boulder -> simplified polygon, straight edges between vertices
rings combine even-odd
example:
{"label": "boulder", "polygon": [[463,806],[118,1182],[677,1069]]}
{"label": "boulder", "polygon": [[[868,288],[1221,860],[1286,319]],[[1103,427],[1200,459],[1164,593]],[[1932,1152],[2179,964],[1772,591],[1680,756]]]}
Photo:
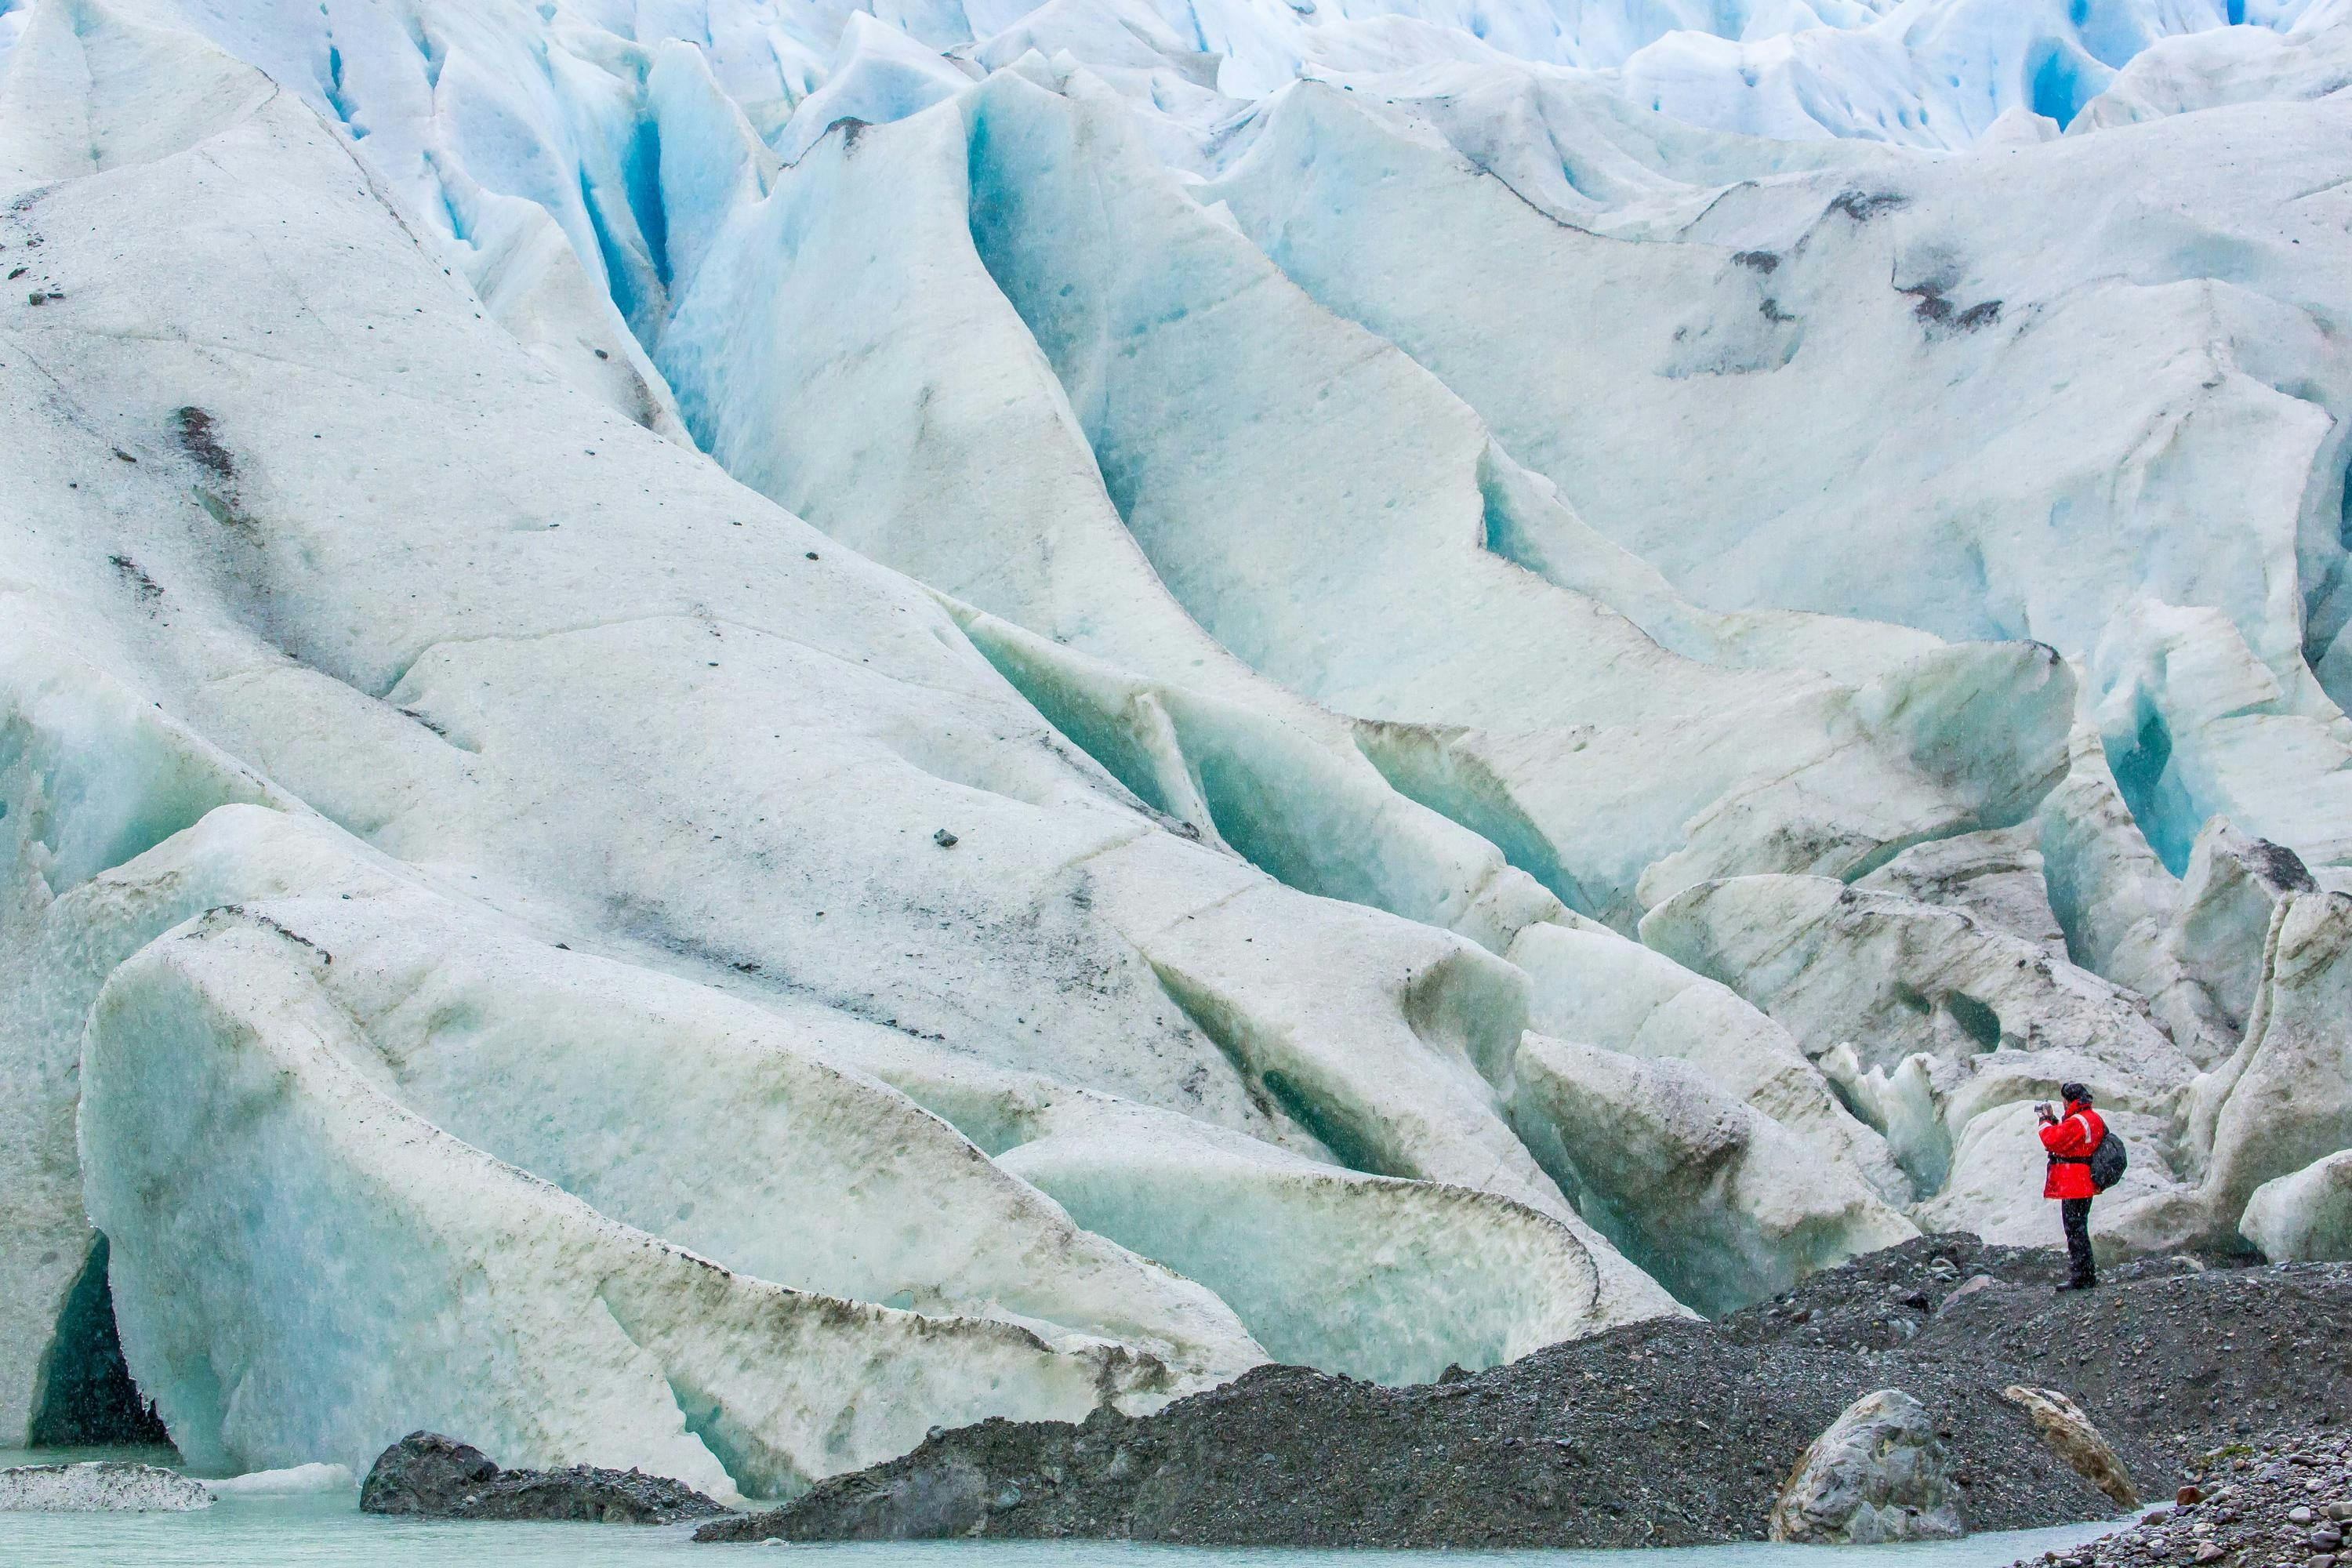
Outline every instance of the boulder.
{"label": "boulder", "polygon": [[1855,1400],[1806,1450],[1785,1484],[1770,1515],[1770,1537],[1775,1542],[1861,1544],[1957,1538],[1968,1530],[1948,1454],[1924,1405],[1901,1389],[1880,1389]]}
{"label": "boulder", "polygon": [[0,1469],[0,1512],[23,1511],[94,1512],[196,1511],[209,1507],[215,1499],[204,1484],[168,1469],[143,1464],[104,1461]]}
{"label": "boulder", "polygon": [[730,1511],[682,1482],[643,1473],[581,1466],[554,1470],[504,1470],[478,1448],[436,1433],[417,1431],[387,1447],[377,1458],[361,1491],[362,1512],[471,1520],[578,1521],[641,1524],[665,1524],[715,1517]]}
{"label": "boulder", "polygon": [[372,1513],[446,1514],[455,1510],[467,1495],[485,1486],[500,1473],[499,1467],[476,1447],[434,1433],[417,1430],[385,1448],[373,1465],[361,1491],[361,1511]]}
{"label": "boulder", "polygon": [[2003,1389],[2003,1397],[2025,1410],[2051,1449],[2121,1508],[2137,1508],[2140,1499],[2121,1459],[2083,1411],[2064,1393],[2014,1384]]}

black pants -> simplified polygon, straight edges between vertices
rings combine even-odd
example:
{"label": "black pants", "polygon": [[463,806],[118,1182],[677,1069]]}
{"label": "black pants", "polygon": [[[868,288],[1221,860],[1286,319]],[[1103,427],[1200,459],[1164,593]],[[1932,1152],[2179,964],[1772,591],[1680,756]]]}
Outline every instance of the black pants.
{"label": "black pants", "polygon": [[2068,1198],[2061,1200],[2062,1221],[2070,1258],[2073,1282],[2079,1286],[2095,1283],[2095,1271],[2089,1232],[2089,1218],[2093,1200],[2089,1198]]}

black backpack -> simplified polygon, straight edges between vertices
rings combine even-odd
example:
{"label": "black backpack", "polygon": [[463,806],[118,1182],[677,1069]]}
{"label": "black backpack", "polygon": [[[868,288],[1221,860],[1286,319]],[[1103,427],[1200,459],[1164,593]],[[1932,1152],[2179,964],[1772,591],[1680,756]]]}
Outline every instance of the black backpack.
{"label": "black backpack", "polygon": [[2124,1176],[2127,1168],[2127,1155],[2123,1141],[2103,1124],[2102,1139],[2089,1157],[2088,1163],[2092,1183],[2095,1190],[2104,1192],[2116,1185]]}

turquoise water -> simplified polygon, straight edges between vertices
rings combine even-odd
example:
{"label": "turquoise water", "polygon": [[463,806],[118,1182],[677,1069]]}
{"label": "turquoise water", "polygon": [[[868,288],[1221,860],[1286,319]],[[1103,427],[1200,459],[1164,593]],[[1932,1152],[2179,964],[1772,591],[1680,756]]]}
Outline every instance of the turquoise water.
{"label": "turquoise water", "polygon": [[[649,1528],[597,1525],[425,1523],[361,1515],[352,1493],[221,1500],[208,1510],[188,1514],[0,1514],[0,1563],[11,1568],[441,1568],[474,1564],[499,1568],[635,1568],[790,1557],[806,1568],[1439,1568],[1469,1562],[1488,1568],[1999,1568],[2023,1556],[2086,1541],[2116,1527],[2109,1522],[1908,1546],[1830,1549],[1759,1544],[1633,1552],[1326,1552],[1180,1548],[1110,1542],[919,1542],[780,1547],[694,1545],[689,1527]],[[47,1462],[87,1455],[9,1454],[0,1463]]]}

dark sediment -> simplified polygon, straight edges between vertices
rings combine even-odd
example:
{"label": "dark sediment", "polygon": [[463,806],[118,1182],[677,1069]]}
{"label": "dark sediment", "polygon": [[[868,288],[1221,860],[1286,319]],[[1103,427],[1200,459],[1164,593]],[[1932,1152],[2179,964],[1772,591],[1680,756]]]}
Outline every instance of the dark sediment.
{"label": "dark sediment", "polygon": [[2053,1295],[2063,1263],[2054,1251],[1989,1247],[1970,1237],[1937,1236],[1858,1260],[1717,1324],[1672,1321],[1634,1325],[1436,1384],[1391,1389],[1293,1367],[1267,1367],[1141,1419],[1100,1410],[1082,1424],[992,1421],[934,1435],[911,1455],[824,1483],[782,1509],[707,1524],[698,1541],[1097,1536],[1188,1543],[1323,1546],[1664,1546],[1761,1539],[1778,1489],[1806,1446],[1857,1396],[1882,1386],[1902,1388],[1926,1404],[1956,1462],[1971,1529],[2014,1529],[2108,1516],[2114,1506],[2045,1447],[2024,1414],[2000,1395],[2012,1383],[2062,1390],[2084,1407],[2148,1493],[2165,1494],[2196,1456],[2258,1425],[2330,1426],[2352,1409],[2352,1266],[2207,1268],[2183,1258],[2118,1269],[2098,1292]]}
{"label": "dark sediment", "polygon": [[677,1480],[646,1474],[581,1466],[545,1471],[502,1469],[478,1449],[437,1434],[416,1431],[380,1454],[362,1487],[360,1506],[362,1512],[479,1521],[537,1521],[665,1524],[724,1515],[727,1509]]}

